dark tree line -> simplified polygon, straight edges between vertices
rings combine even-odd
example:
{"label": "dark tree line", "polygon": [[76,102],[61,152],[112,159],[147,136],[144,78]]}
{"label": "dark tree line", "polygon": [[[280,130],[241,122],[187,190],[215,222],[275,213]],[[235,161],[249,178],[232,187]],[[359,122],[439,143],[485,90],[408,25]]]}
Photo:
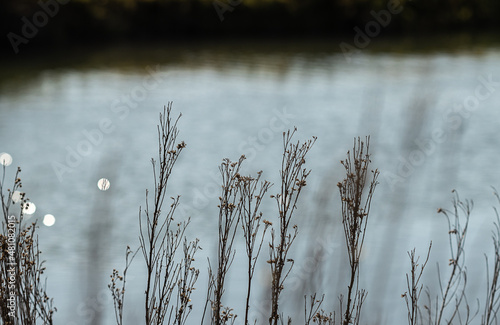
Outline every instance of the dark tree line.
{"label": "dark tree line", "polygon": [[12,48],[12,42],[20,47],[29,42],[31,46],[53,46],[84,42],[139,41],[170,39],[259,36],[264,37],[308,36],[335,36],[351,34],[356,26],[363,28],[373,17],[373,11],[387,10],[388,6],[396,6],[404,9],[398,14],[392,16],[390,25],[383,30],[385,35],[466,31],[490,31],[500,29],[500,2],[496,0],[447,0],[443,1],[425,0],[291,0],[284,1],[268,0],[159,0],[155,1],[135,0],[35,0],[13,1],[0,1],[0,26],[3,37],[0,48],[7,50]]}

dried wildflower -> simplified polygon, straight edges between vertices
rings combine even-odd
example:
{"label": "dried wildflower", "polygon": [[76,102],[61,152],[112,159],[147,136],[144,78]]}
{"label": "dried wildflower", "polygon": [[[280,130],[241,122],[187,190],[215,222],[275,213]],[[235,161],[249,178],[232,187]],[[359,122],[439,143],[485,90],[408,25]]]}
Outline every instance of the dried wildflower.
{"label": "dried wildflower", "polygon": [[184,141],[183,141],[177,145],[177,149],[182,149],[186,147],[186,145]]}
{"label": "dried wildflower", "polygon": [[366,291],[358,289],[359,280],[359,263],[365,236],[368,217],[374,192],[377,185],[378,170],[374,171],[371,182],[368,180],[369,152],[369,136],[364,143],[359,137],[354,140],[353,152],[347,151],[347,160],[342,160],[341,163],[345,168],[346,178],[337,184],[339,189],[342,206],[342,220],[351,273],[350,282],[348,286],[347,301],[345,308],[343,325],[347,325],[352,322],[355,323],[359,322],[359,315]]}
{"label": "dried wildflower", "polygon": [[291,233],[289,227],[293,213],[297,206],[297,202],[301,192],[306,183],[306,179],[310,172],[303,167],[306,161],[305,157],[316,141],[316,137],[301,144],[300,142],[293,143],[292,138],[296,131],[296,127],[294,130],[283,133],[283,149],[282,162],[280,174],[281,178],[281,192],[274,196],[278,207],[279,217],[278,233],[276,234],[274,229],[271,230],[270,257],[269,263],[271,268],[272,277],[271,294],[271,314],[269,320],[271,325],[277,325],[280,319],[279,312],[279,298],[283,289],[283,284],[291,270],[293,262],[285,266],[286,260],[292,260],[287,257],[289,250],[297,235],[297,226],[293,224]]}

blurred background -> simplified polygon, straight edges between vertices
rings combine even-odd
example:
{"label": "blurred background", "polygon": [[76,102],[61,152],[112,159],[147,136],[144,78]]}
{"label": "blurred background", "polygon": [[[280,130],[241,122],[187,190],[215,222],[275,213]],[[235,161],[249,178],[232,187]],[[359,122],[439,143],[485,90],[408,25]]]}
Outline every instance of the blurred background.
{"label": "blurred background", "polygon": [[[157,156],[157,114],[172,100],[174,117],[181,113],[179,139],[188,143],[174,170],[168,196],[182,195],[177,219],[191,218],[187,238],[199,237],[202,248],[195,265],[201,270],[190,323],[199,323],[205,300],[208,257],[215,258],[220,177],[218,167],[224,157],[236,160],[245,153],[244,173],[255,175],[263,169],[263,178],[278,185],[282,148],[282,132],[297,126],[295,141],[318,137],[306,164],[312,171],[295,217],[300,232],[292,254],[296,262],[283,297],[283,311],[301,324],[304,294],[325,294],[325,310],[338,310],[338,294],[345,294],[348,280],[337,183],[343,179],[341,161],[352,146],[354,137],[371,135],[372,167],[382,171],[372,207],[361,270],[361,287],[367,289],[363,324],[402,324],[407,313],[401,294],[406,291],[405,273],[409,271],[408,251],[416,246],[418,255],[424,255],[431,239],[434,245],[423,282],[433,288],[437,281],[436,262],[445,273],[448,263],[447,222],[436,208],[451,208],[452,189],[475,202],[467,245],[470,300],[485,297],[484,253],[492,254],[491,229],[495,220],[493,186],[500,186],[498,163],[500,103],[500,2],[492,0],[407,1],[385,0],[240,0],[142,0],[72,0],[0,1],[0,153],[8,153],[14,161],[7,168],[7,177],[13,177],[17,165],[22,167],[23,188],[37,208],[30,218],[40,220],[40,245],[47,264],[48,292],[57,308],[56,324],[114,324],[112,301],[107,285],[113,268],[123,269],[125,246],[138,247],[138,210],[144,203],[145,189],[154,187],[150,159]],[[125,312],[128,324],[143,323],[144,265],[139,254],[130,270]],[[239,260],[246,254],[239,240],[225,300],[243,319],[245,273]],[[269,283],[268,252],[264,247],[253,293],[253,317],[259,320],[268,317],[266,287]],[[269,198],[262,207],[267,220],[276,221],[275,202]],[[102,178],[109,179],[110,188],[102,192],[96,184]],[[51,227],[41,223],[47,213],[56,217]],[[269,194],[280,191],[275,184]]]}

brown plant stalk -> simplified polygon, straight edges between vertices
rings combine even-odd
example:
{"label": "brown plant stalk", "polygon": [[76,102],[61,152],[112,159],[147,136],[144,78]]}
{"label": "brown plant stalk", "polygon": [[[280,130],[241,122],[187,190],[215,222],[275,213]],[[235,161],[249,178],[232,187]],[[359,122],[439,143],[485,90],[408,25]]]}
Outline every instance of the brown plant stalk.
{"label": "brown plant stalk", "polygon": [[429,325],[453,324],[456,319],[461,324],[470,324],[477,313],[472,314],[465,290],[467,285],[467,270],[465,266],[465,244],[473,202],[467,200],[461,201],[457,192],[453,189],[455,196],[453,199],[453,209],[450,210],[438,208],[438,213],[444,214],[448,223],[448,234],[449,238],[450,258],[448,261],[448,265],[451,269],[445,285],[443,285],[439,264],[437,264],[439,285],[439,293],[433,302],[429,288],[426,291],[428,305],[424,306],[427,312],[427,317]]}
{"label": "brown plant stalk", "polygon": [[[353,151],[347,153],[347,159],[341,162],[345,169],[346,173],[346,177],[343,181],[338,183],[340,193],[342,208],[342,221],[343,225],[347,251],[351,270],[347,296],[347,301],[344,314],[341,314],[341,321],[343,325],[354,324],[359,324],[361,308],[366,296],[366,291],[359,289],[359,263],[366,233],[366,229],[373,195],[377,184],[378,170],[369,170],[370,159],[369,148],[369,142],[370,138],[367,136],[364,144],[359,137],[354,142]],[[372,177],[370,182],[368,176],[371,171]],[[341,296],[341,306],[342,304],[343,296]]]}
{"label": "brown plant stalk", "polygon": [[[481,321],[481,325],[487,325],[498,324],[498,312],[500,308],[500,231],[500,214],[495,206],[494,209],[496,219],[494,223],[494,229],[492,232],[492,238],[494,250],[493,269],[490,276],[489,260],[485,253],[486,267],[486,273],[487,288],[485,305]],[[500,204],[500,197],[496,189],[493,188],[495,197]]]}
{"label": "brown plant stalk", "polygon": [[406,277],[407,287],[408,291],[401,295],[405,300],[407,308],[407,317],[409,325],[416,325],[422,322],[422,318],[421,313],[418,302],[423,288],[423,286],[420,282],[421,277],[429,259],[430,254],[432,245],[432,241],[429,245],[428,252],[426,258],[420,266],[419,261],[420,257],[415,257],[415,249],[407,253],[410,259],[410,263],[411,267],[410,276],[407,272]]}
{"label": "brown plant stalk", "polygon": [[[271,231],[270,254],[270,258],[268,262],[271,268],[272,281],[271,288],[271,313],[269,320],[269,325],[277,325],[281,317],[279,310],[279,302],[280,296],[284,287],[284,282],[293,268],[294,260],[288,257],[289,251],[297,235],[297,226],[291,222],[293,213],[297,207],[297,202],[302,190],[306,185],[306,179],[310,171],[303,167],[306,161],[305,157],[316,141],[316,137],[301,144],[300,142],[292,143],[292,138],[296,131],[296,127],[293,132],[289,131],[283,134],[283,151],[280,175],[281,179],[281,191],[277,195],[273,196],[276,200],[279,213],[278,233],[276,234],[274,227]],[[288,262],[290,264],[289,268],[285,269]]]}
{"label": "brown plant stalk", "polygon": [[[177,125],[181,115],[174,121],[171,116],[172,102],[160,114],[158,128],[158,161],[152,159],[154,182],[153,203],[149,204],[149,191],[146,191],[146,202],[144,211],[139,208],[139,236],[140,248],[146,265],[147,277],[145,292],[145,325],[174,324],[180,325],[185,323],[191,309],[190,297],[197,279],[199,271],[191,265],[194,260],[194,255],[198,248],[198,239],[188,243],[184,233],[191,220],[175,222],[174,214],[179,204],[179,196],[171,198],[172,202],[165,213],[163,207],[170,177],[173,168],[180,154],[187,145],[182,141],[177,143],[178,130]],[[183,257],[177,258],[178,251],[182,244]],[[177,296],[172,295],[177,287]]]}
{"label": "brown plant stalk", "polygon": [[221,196],[219,197],[218,238],[217,263],[217,270],[213,270],[209,267],[209,296],[212,312],[211,316],[212,324],[220,325],[221,324],[234,323],[237,316],[232,312],[232,308],[228,307],[224,307],[222,301],[225,290],[225,281],[230,267],[234,259],[235,253],[233,249],[233,245],[237,229],[241,219],[241,215],[244,203],[240,192],[241,188],[240,186],[241,176],[239,172],[243,161],[245,160],[245,156],[241,156],[238,162],[232,162],[228,159],[224,159],[220,167],[222,179]]}
{"label": "brown plant stalk", "polygon": [[[248,260],[247,265],[248,276],[244,325],[249,325],[250,298],[253,278],[258,257],[259,256],[267,229],[271,226],[270,222],[262,219],[262,212],[259,212],[260,205],[265,194],[272,184],[267,181],[261,182],[259,190],[256,191],[263,171],[259,171],[256,179],[249,176],[241,177],[239,182],[242,199],[242,225],[245,242],[245,246]],[[258,240],[261,223],[264,223],[264,228]],[[257,248],[255,245],[257,242]]]}

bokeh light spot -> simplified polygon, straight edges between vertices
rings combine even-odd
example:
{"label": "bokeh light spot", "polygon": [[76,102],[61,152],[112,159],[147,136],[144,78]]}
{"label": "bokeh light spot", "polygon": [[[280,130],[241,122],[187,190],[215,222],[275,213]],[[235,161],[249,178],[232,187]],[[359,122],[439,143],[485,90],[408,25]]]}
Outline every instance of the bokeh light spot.
{"label": "bokeh light spot", "polygon": [[30,202],[26,202],[23,207],[23,213],[28,215],[32,215],[36,210],[36,205],[34,203]]}
{"label": "bokeh light spot", "polygon": [[0,154],[0,164],[6,166],[12,165],[11,164],[13,160],[11,155],[7,153],[3,152],[1,153]]}
{"label": "bokeh light spot", "polygon": [[55,224],[56,219],[55,218],[52,214],[46,214],[43,219],[43,224],[48,227],[49,227]]}
{"label": "bokeh light spot", "polygon": [[109,189],[110,188],[110,184],[109,180],[105,178],[101,178],[97,183],[98,188],[102,191],[105,191]]}
{"label": "bokeh light spot", "polygon": [[15,203],[19,202],[22,198],[22,192],[18,191],[14,191],[11,198],[13,202],[14,203]]}

